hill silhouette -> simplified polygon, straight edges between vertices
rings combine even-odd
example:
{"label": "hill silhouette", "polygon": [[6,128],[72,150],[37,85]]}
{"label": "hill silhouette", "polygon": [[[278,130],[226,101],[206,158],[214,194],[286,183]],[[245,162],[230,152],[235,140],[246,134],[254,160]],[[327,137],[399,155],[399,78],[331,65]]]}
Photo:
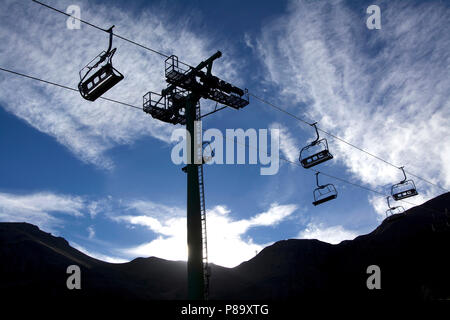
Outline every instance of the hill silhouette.
{"label": "hill silhouette", "polygon": [[[211,299],[232,299],[312,300],[323,299],[396,300],[400,299],[427,300],[450,299],[450,264],[447,258],[450,235],[450,213],[445,211],[450,205],[450,193],[446,193],[422,205],[385,219],[374,231],[350,241],[344,241],[336,246],[316,240],[301,240],[295,239],[280,241],[262,250],[258,255],[234,268],[228,268],[212,265],[212,272],[210,294]],[[71,247],[66,240],[42,231],[36,226],[25,223],[0,223],[0,292],[10,300],[65,299],[120,301],[136,301],[186,299],[186,263],[155,258],[138,258],[127,263],[113,264],[94,259]],[[77,264],[82,272],[82,290],[68,290],[66,286],[66,267]],[[366,284],[368,276],[366,270],[369,265],[378,265],[381,270],[381,290],[368,290]]]}

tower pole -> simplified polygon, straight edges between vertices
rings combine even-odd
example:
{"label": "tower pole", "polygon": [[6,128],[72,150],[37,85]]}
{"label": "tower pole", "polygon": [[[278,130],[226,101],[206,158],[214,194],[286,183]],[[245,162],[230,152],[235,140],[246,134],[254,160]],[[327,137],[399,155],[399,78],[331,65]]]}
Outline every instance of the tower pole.
{"label": "tower pole", "polygon": [[199,100],[195,93],[191,93],[186,98],[186,106],[185,110],[186,120],[186,128],[189,133],[190,141],[187,141],[187,147],[189,160],[187,166],[187,232],[188,254],[187,273],[188,271],[188,299],[193,300],[204,300],[204,286],[202,237],[201,213],[199,184],[198,173],[198,165],[195,160],[197,152],[195,125],[196,115],[196,107]]}
{"label": "tower pole", "polygon": [[[166,59],[165,74],[168,87],[162,90],[160,94],[153,92],[149,92],[143,96],[143,111],[150,114],[154,118],[171,124],[185,124],[188,135],[186,142],[187,158],[187,229],[188,261],[187,265],[188,279],[188,300],[205,300],[208,296],[208,276],[207,260],[206,237],[204,243],[202,238],[206,236],[206,210],[204,206],[203,164],[203,150],[201,138],[202,134],[201,128],[197,128],[197,108],[200,98],[208,99],[235,109],[241,109],[249,104],[247,90],[243,90],[231,84],[212,75],[211,71],[213,62],[222,56],[221,51],[217,52],[197,66],[185,70],[178,64],[178,57],[172,55]],[[207,114],[209,115],[223,109],[221,108]],[[184,114],[180,111],[184,108]],[[206,73],[202,70],[206,68]]]}

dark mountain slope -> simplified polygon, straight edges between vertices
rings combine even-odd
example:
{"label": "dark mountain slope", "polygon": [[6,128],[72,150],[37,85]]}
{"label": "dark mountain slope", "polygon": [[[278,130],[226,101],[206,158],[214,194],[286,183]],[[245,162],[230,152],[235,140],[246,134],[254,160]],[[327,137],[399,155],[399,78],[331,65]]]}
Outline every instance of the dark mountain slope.
{"label": "dark mountain slope", "polygon": [[[302,301],[328,298],[381,300],[416,299],[450,299],[450,265],[447,258],[450,235],[450,214],[444,212],[450,205],[450,192],[409,210],[404,214],[390,217],[372,232],[350,241],[345,241],[338,245],[333,245],[316,240],[292,240],[280,241],[264,249],[254,258],[234,268],[228,268],[212,265],[212,271],[210,295],[212,299],[284,299]],[[48,298],[115,301],[119,300],[186,299],[186,263],[170,261],[157,258],[139,258],[125,264],[111,264],[91,258],[73,248],[62,238],[54,237],[29,224],[23,223],[0,223],[0,291],[11,299],[25,299]],[[67,290],[66,285],[66,267],[72,264],[79,265],[82,271],[82,290]],[[378,265],[381,269],[381,290],[368,290],[366,284],[368,276],[366,270],[369,265]]]}

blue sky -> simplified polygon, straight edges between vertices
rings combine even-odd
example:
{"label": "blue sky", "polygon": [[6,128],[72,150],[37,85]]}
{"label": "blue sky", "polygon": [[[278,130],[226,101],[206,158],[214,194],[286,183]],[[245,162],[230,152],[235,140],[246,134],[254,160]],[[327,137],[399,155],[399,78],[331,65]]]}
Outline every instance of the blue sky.
{"label": "blue sky", "polygon": [[[167,54],[177,54],[182,61],[195,65],[219,49],[224,55],[214,64],[213,73],[262,97],[308,121],[317,120],[321,128],[443,187],[450,189],[449,93],[450,37],[448,30],[450,9],[448,1],[167,1],[52,1],[47,3],[63,10],[73,3],[81,7],[81,18],[105,27],[115,24],[115,32]],[[36,224],[46,231],[65,237],[72,245],[93,256],[113,262],[127,261],[138,256],[155,256],[182,261],[186,256],[185,226],[186,182],[180,167],[171,162],[171,133],[176,127],[156,121],[141,111],[104,101],[86,102],[77,93],[0,72],[0,221],[25,221]],[[384,197],[330,178],[321,177],[321,181],[333,183],[340,193],[337,199],[317,207],[311,204],[315,173],[282,161],[278,175],[261,176],[259,165],[207,165],[205,175],[210,261],[231,267],[251,258],[264,247],[278,240],[290,238],[314,238],[333,243],[369,232],[383,219],[386,206]],[[106,47],[107,39],[104,33],[83,24],[80,31],[66,29],[66,17],[29,1],[0,0],[0,66],[73,87],[77,86],[79,69]],[[280,128],[281,155],[296,162],[299,149],[314,137],[314,131],[302,123],[252,98],[250,105],[239,111],[227,109],[204,119],[203,128],[232,129]],[[104,96],[139,106],[146,91],[160,91],[164,86],[164,58],[115,38],[115,65],[126,78]],[[318,166],[319,170],[387,194],[391,184],[401,179],[401,171],[325,135],[335,159]],[[366,8],[373,3],[381,7],[382,30],[368,30]],[[410,201],[419,204],[444,191],[416,179],[420,195]],[[211,104],[202,101],[202,110],[209,110]]]}

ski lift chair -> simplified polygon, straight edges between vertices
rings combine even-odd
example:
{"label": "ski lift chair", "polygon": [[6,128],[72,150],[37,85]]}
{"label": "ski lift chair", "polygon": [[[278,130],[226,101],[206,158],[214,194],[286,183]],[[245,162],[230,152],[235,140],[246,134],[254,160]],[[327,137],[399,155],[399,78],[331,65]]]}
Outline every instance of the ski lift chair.
{"label": "ski lift chair", "polygon": [[407,180],[407,178],[403,167],[399,167],[403,171],[404,179],[398,183],[393,185],[391,188],[391,194],[392,196],[396,201],[418,195],[418,193],[415,184],[413,180]]}
{"label": "ski lift chair", "polygon": [[305,168],[309,168],[331,159],[333,158],[333,155],[329,152],[327,140],[325,138],[321,139],[320,138],[316,124],[318,123],[314,123],[310,125],[315,127],[317,138],[312,142],[308,145],[302,148],[300,152],[299,159],[301,165]]}
{"label": "ski lift chair", "polygon": [[113,34],[112,30],[114,26],[112,26],[109,30],[104,30],[110,33],[109,46],[106,52],[104,50],[80,71],[80,81],[78,85],[79,92],[83,98],[90,101],[94,101],[122,80],[124,77],[120,72],[113,67],[112,62],[112,58],[117,48],[111,50]]}
{"label": "ski lift chair", "polygon": [[313,193],[314,199],[313,205],[316,206],[323,203],[337,198],[337,191],[333,184],[319,185],[318,177],[319,173],[318,171],[316,174],[316,181],[317,187],[314,191]]}
{"label": "ski lift chair", "polygon": [[400,214],[405,212],[405,208],[404,210],[403,206],[394,206],[392,207],[389,200],[390,196],[389,196],[385,199],[387,199],[388,208],[386,211],[386,217],[392,216],[392,215],[396,214]]}

